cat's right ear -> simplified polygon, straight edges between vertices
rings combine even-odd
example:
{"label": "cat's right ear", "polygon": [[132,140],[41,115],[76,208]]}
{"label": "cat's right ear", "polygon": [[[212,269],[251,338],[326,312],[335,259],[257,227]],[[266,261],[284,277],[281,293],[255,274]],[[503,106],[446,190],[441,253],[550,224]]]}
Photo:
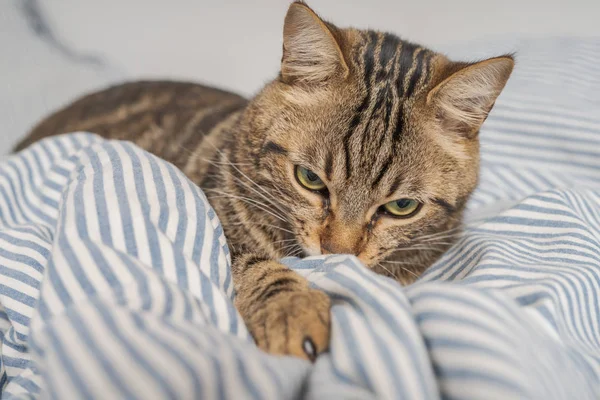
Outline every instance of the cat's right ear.
{"label": "cat's right ear", "polygon": [[290,5],[284,22],[283,49],[281,68],[281,79],[286,83],[292,84],[296,83],[309,84],[321,83],[330,79],[335,76],[346,77],[349,71],[341,49],[332,32],[325,22],[303,2],[295,2]]}

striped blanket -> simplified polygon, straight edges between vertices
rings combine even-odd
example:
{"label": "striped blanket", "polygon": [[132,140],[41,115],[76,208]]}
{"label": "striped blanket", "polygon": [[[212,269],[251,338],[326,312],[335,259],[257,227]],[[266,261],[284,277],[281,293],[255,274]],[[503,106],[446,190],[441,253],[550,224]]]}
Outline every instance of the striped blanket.
{"label": "striped blanket", "polygon": [[[456,245],[416,283],[404,288],[386,278],[372,274],[349,255],[283,260],[333,298],[331,350],[314,364],[290,358],[269,356],[257,350],[234,307],[229,254],[222,228],[202,192],[172,166],[128,143],[103,140],[91,134],[79,133],[44,140],[0,164],[0,385],[3,399],[24,398],[203,398],[510,399],[600,399],[600,83],[600,40],[584,40],[541,45],[522,53],[517,73],[482,130],[482,181],[468,208],[467,228]],[[550,62],[557,51],[562,62]]]}

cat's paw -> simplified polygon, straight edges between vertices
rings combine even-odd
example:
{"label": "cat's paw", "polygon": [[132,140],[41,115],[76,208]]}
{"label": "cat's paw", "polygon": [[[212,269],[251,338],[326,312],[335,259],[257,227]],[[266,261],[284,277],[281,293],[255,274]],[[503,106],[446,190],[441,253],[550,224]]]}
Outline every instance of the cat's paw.
{"label": "cat's paw", "polygon": [[330,330],[330,299],[324,292],[312,289],[306,289],[301,291],[281,292],[266,301],[262,310],[256,314],[249,328],[259,348],[269,353],[274,354],[290,355],[314,361],[318,355],[329,348]]}

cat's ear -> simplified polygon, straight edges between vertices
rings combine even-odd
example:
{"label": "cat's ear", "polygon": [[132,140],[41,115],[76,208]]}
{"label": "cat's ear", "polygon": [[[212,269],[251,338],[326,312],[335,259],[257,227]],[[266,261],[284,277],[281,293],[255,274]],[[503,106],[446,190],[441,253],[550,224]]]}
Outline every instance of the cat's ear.
{"label": "cat's ear", "polygon": [[437,119],[446,131],[453,131],[466,138],[471,138],[475,137],[509,78],[514,66],[514,58],[510,55],[490,59],[465,66],[452,74],[429,92],[427,100],[435,109]]}
{"label": "cat's ear", "polygon": [[290,6],[284,21],[283,52],[281,67],[281,76],[283,81],[287,83],[317,83],[325,81],[337,75],[345,78],[349,72],[341,49],[334,35],[326,23],[322,20],[304,2],[294,2]]}

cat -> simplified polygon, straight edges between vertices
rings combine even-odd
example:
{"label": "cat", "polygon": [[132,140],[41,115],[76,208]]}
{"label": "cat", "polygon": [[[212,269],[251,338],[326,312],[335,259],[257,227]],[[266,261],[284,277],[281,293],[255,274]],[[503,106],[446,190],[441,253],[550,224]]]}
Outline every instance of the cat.
{"label": "cat", "polygon": [[174,164],[203,189],[221,221],[232,252],[232,269],[236,306],[259,347],[269,353],[290,355],[312,360],[329,346],[330,301],[325,294],[310,287],[305,279],[278,262],[283,255],[355,254],[368,269],[390,276],[405,285],[413,281],[453,243],[451,232],[460,228],[464,207],[477,183],[479,167],[478,132],[513,70],[513,55],[504,55],[473,63],[451,61],[445,56],[385,32],[336,27],[319,16],[302,1],[291,3],[284,22],[282,60],[279,75],[250,100],[221,90],[187,82],[147,81],[121,84],[86,96],[40,122],[17,147],[17,151],[46,136],[77,131],[89,131],[111,139],[128,140]]}

